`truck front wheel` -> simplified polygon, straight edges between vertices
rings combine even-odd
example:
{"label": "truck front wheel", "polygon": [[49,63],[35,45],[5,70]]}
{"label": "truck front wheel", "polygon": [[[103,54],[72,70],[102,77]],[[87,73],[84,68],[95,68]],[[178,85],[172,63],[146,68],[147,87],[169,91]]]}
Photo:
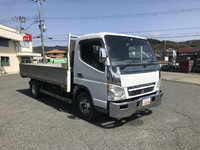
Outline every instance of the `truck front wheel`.
{"label": "truck front wheel", "polygon": [[39,92],[39,87],[36,81],[34,81],[34,80],[30,82],[30,90],[34,98],[36,98],[36,99],[40,97],[41,95],[40,90]]}
{"label": "truck front wheel", "polygon": [[78,95],[77,100],[77,109],[80,116],[82,118],[88,121],[94,119],[96,116],[96,112],[92,103],[92,100],[90,96],[85,92],[82,92]]}

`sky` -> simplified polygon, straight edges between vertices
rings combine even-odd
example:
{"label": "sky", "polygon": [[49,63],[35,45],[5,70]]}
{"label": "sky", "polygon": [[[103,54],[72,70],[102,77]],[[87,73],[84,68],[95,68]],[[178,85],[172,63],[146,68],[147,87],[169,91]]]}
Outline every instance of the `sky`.
{"label": "sky", "polygon": [[[67,46],[67,37],[69,32],[74,35],[78,35],[101,32],[110,32],[128,34],[161,40],[179,41],[183,41],[196,39],[200,39],[200,0],[47,0],[43,1],[42,0],[41,11],[42,18],[47,30],[44,34],[44,40],[45,46],[54,46],[56,45]],[[18,16],[22,16],[26,18],[26,22],[22,24],[26,33],[32,34],[33,38],[33,46],[37,46],[41,45],[40,37],[40,33],[37,20],[38,12],[37,3],[33,0],[0,0],[0,24],[2,24],[19,30],[19,23],[15,17]]]}

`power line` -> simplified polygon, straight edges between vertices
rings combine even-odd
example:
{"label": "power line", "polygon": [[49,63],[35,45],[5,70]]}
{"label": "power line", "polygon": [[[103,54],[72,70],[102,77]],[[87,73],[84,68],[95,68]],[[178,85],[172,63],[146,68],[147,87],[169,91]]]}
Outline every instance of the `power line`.
{"label": "power line", "polygon": [[175,37],[182,37],[183,36],[184,37],[189,36],[200,35],[200,32],[195,32],[191,33],[179,33],[167,34],[153,35],[142,35],[143,37],[154,38],[155,37],[160,38]]}
{"label": "power line", "polygon": [[71,20],[69,21],[74,20],[97,20],[101,19],[99,20],[112,19],[121,19],[135,17],[143,17],[150,16],[165,15],[176,14],[183,13],[196,12],[200,11],[200,8],[192,8],[188,9],[174,10],[160,12],[156,12],[144,13],[132,14],[116,15],[102,16],[98,16],[82,17],[47,17],[44,19],[51,20]]}
{"label": "power line", "polygon": [[14,0],[10,0],[5,2],[0,2],[0,7],[12,6],[21,5],[30,4],[31,2],[32,1],[24,0],[16,0],[18,1]]}
{"label": "power line", "polygon": [[200,29],[200,27],[193,27],[189,28],[177,28],[165,29],[161,29],[147,30],[136,31],[132,31],[120,32],[121,33],[128,33],[126,34],[131,33],[136,33],[149,32],[162,31],[172,31],[183,30],[187,30]]}
{"label": "power line", "polygon": [[[189,28],[177,28],[163,29],[159,29],[145,30],[128,31],[124,32],[123,31],[119,32],[118,31],[116,32],[124,34],[139,33],[146,33],[150,32],[165,31],[178,31],[185,30],[183,31],[188,30],[200,29],[200,27],[189,27],[191,28],[187,27]],[[67,36],[66,34],[49,34],[51,35],[47,35],[45,36],[52,37],[52,36],[55,37],[62,37],[60,38],[64,37],[68,37]],[[78,35],[82,35],[86,33],[77,33],[79,34],[75,34]]]}
{"label": "power line", "polygon": [[0,23],[7,23],[11,22],[16,21],[15,17],[11,17],[13,18],[1,19],[0,18]]}
{"label": "power line", "polygon": [[[73,21],[80,20],[99,20],[116,19],[123,19],[135,17],[143,17],[152,16],[172,14],[185,13],[196,12],[200,11],[200,8],[191,8],[189,9],[172,10],[171,11],[155,12],[144,13],[132,14],[117,15],[103,16],[97,16],[81,17],[46,17],[43,19],[50,20],[68,20],[72,21],[75,20]],[[0,22],[9,22],[13,21],[13,18],[8,18],[10,19],[1,19]],[[30,16],[32,17],[26,17],[28,21],[29,20],[35,20],[35,16]]]}
{"label": "power line", "polygon": [[[142,37],[151,38],[161,39],[166,38],[175,38],[190,37],[196,37],[200,36],[200,33],[195,33],[197,34],[193,33],[189,34],[191,33],[185,33],[181,34],[177,35],[179,34],[170,34],[168,35],[166,34],[163,36],[152,37],[148,36],[144,36]],[[66,38],[62,39],[56,39],[52,38],[54,39],[50,39],[46,37],[45,37],[48,42],[52,41],[56,42],[54,41],[60,42],[64,42],[68,40]],[[39,40],[38,38],[35,39],[34,37],[34,41],[38,41],[39,43],[38,39]]]}
{"label": "power line", "polygon": [[[16,22],[16,18],[14,17],[10,17],[12,18],[0,19],[0,23],[5,23]],[[37,16],[28,16],[30,17],[24,17],[26,18],[26,22],[27,21],[37,20]]]}
{"label": "power line", "polygon": [[173,3],[184,3],[199,2],[198,0],[189,0],[191,1],[185,0],[169,0],[165,1],[157,0],[139,0],[141,1],[135,0],[117,0],[119,1],[115,0],[101,0],[97,1],[91,0],[47,0],[50,2],[54,2],[61,3],[59,2],[70,4],[83,5],[81,4],[86,5],[98,5],[96,4],[102,5],[106,4],[106,5],[110,4],[112,5],[121,4],[119,5],[126,4],[158,4],[156,3],[160,4]]}
{"label": "power line", "polygon": [[193,33],[189,32],[191,33],[178,33],[164,34],[159,35],[162,36],[167,36],[172,35],[170,36],[183,35],[189,35],[200,34],[200,32],[191,32]]}
{"label": "power line", "polygon": [[32,22],[25,30],[26,31],[31,27],[32,27],[33,24],[38,22],[36,21]]}
{"label": "power line", "polygon": [[177,36],[179,35],[175,36],[171,36],[161,37],[157,37],[157,39],[170,38],[179,38],[192,37],[200,37],[200,34],[197,34],[193,35],[183,35]]}

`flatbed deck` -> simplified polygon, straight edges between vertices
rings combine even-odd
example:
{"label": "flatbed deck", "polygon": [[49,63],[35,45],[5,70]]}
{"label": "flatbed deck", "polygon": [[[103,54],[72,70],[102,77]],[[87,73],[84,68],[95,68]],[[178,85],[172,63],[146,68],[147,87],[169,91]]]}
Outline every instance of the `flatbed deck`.
{"label": "flatbed deck", "polygon": [[32,64],[20,64],[20,75],[25,78],[26,77],[43,81],[58,85],[62,86],[63,87],[67,87],[67,70],[68,72],[67,64],[36,64],[30,63]]}

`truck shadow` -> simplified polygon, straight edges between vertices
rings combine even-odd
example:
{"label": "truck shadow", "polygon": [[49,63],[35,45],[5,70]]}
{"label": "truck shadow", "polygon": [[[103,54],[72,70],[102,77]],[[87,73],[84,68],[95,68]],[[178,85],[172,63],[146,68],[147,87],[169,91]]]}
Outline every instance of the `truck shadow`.
{"label": "truck shadow", "polygon": [[[117,119],[111,118],[106,114],[99,114],[96,119],[89,122],[90,123],[98,127],[106,129],[110,129],[114,128],[121,127],[124,125],[139,126],[143,125],[143,121],[140,118],[144,116],[152,114],[152,111],[148,109],[143,111],[142,111],[131,116],[126,118],[121,119]],[[68,118],[71,119],[82,119],[80,118],[79,118],[77,112],[73,109],[71,105],[67,103],[45,95],[41,98],[39,99],[35,99],[36,100],[53,108],[57,110],[62,112],[66,112]],[[29,97],[33,98],[31,93],[29,89],[21,89],[16,91],[19,92]]]}
{"label": "truck shadow", "polygon": [[152,114],[152,111],[148,109],[143,111],[142,111],[132,115],[132,116],[125,118],[121,119],[117,119],[111,118],[107,115],[105,114],[101,114],[94,120],[89,123],[91,123],[96,126],[103,128],[108,129],[114,128],[121,127],[124,125],[137,126],[142,126],[144,122],[140,119],[141,117]]}

